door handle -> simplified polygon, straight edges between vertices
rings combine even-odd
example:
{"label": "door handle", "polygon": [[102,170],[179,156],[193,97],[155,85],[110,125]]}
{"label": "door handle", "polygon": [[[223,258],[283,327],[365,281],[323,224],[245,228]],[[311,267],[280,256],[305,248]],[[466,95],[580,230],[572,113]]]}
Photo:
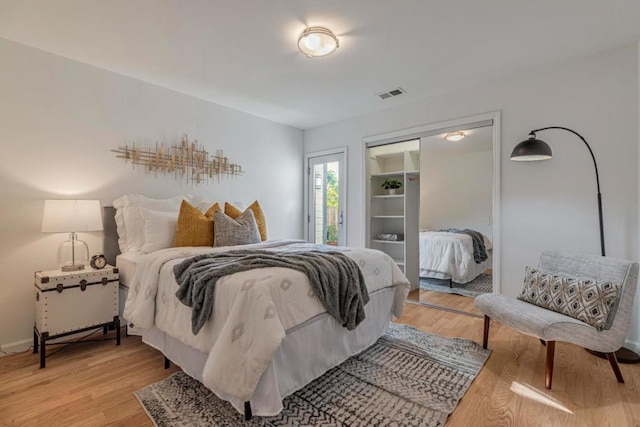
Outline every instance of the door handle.
{"label": "door handle", "polygon": [[340,211],[339,216],[338,223],[339,225],[343,225],[343,211]]}

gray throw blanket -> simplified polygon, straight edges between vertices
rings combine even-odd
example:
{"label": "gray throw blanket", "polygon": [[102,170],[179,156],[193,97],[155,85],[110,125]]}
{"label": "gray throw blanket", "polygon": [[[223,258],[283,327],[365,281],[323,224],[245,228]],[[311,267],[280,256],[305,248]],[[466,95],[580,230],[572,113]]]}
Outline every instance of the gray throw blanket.
{"label": "gray throw blanket", "polygon": [[469,229],[445,229],[439,231],[449,232],[468,235],[472,238],[473,244],[473,254],[474,260],[476,264],[480,264],[488,259],[488,254],[487,254],[483,236],[482,233]]}
{"label": "gray throw blanket", "polygon": [[282,267],[299,271],[307,275],[312,288],[325,309],[343,326],[352,331],[365,318],[364,307],[370,300],[363,276],[356,262],[339,252],[313,251],[287,252],[277,252],[261,250],[238,250],[223,253],[199,255],[186,259],[174,267],[174,274],[179,287],[176,296],[184,304],[192,308],[192,333],[197,334],[211,316],[214,305],[215,286],[218,280],[224,276],[253,269],[272,267]]}

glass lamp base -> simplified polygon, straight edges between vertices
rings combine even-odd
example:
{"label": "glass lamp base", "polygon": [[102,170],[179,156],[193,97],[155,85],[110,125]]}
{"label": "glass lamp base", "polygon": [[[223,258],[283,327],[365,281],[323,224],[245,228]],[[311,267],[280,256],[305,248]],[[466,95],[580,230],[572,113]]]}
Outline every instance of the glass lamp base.
{"label": "glass lamp base", "polygon": [[76,233],[71,233],[68,241],[63,242],[58,249],[58,263],[62,271],[76,271],[83,270],[85,265],[89,263],[89,253],[87,243],[78,239]]}

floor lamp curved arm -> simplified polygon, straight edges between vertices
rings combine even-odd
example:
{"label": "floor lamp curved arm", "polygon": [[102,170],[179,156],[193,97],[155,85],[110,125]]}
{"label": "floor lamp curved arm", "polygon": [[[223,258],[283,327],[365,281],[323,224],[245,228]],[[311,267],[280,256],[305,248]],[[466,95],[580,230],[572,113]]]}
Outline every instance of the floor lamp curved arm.
{"label": "floor lamp curved arm", "polygon": [[577,136],[585,145],[589,151],[594,165],[596,179],[600,237],[601,255],[605,257],[605,246],[603,222],[602,197],[600,190],[599,174],[597,164],[594,153],[584,137],[574,130],[565,127],[555,126],[550,126],[532,130],[529,134],[529,138],[515,146],[511,155],[511,160],[520,161],[534,161],[550,159],[552,155],[551,149],[547,143],[536,138],[536,133],[547,130],[556,129],[567,131]]}
{"label": "floor lamp curved arm", "polygon": [[600,191],[599,174],[597,164],[594,154],[590,146],[586,140],[582,135],[575,131],[571,129],[564,127],[554,126],[546,127],[534,130],[529,133],[534,133],[534,137],[537,132],[553,129],[558,129],[567,131],[572,133],[582,140],[582,141],[588,149],[594,164],[596,179],[597,191],[600,195]]}

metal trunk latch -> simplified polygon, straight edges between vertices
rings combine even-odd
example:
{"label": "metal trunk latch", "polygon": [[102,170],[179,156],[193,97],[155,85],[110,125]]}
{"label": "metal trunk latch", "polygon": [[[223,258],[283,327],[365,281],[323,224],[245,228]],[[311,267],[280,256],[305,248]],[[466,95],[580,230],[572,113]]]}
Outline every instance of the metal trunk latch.
{"label": "metal trunk latch", "polygon": [[83,279],[83,280],[80,281],[80,287],[81,291],[85,291],[87,286],[87,281]]}

